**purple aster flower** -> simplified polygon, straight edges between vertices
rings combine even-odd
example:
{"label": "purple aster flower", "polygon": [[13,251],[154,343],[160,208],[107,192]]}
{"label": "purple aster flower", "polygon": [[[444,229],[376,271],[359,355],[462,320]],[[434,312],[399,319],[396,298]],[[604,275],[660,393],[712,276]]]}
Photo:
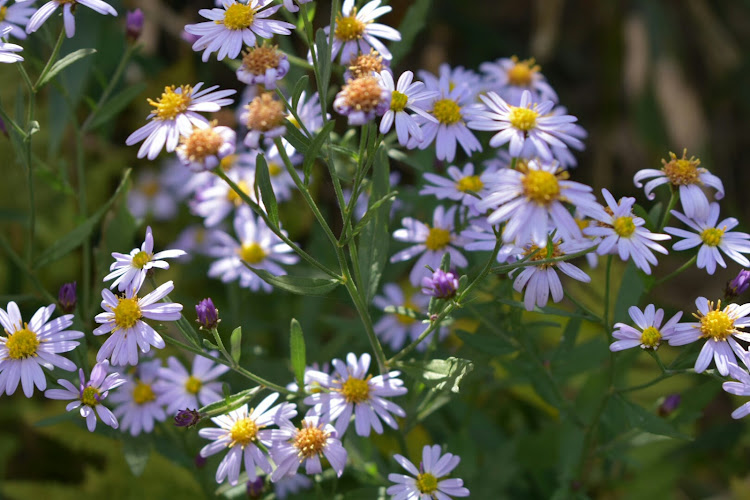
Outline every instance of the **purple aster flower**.
{"label": "purple aster flower", "polygon": [[448,272],[438,269],[433,273],[432,277],[426,277],[422,278],[422,292],[427,295],[442,299],[446,299],[454,297],[459,287],[458,275],[452,272]]}
{"label": "purple aster flower", "polygon": [[[372,22],[377,18],[391,11],[391,6],[380,6],[381,0],[372,0],[358,10],[355,6],[355,0],[345,0],[342,7],[342,12],[336,16],[334,27],[334,38],[331,53],[332,61],[341,53],[341,62],[349,61],[359,53],[369,53],[371,48],[380,53],[385,59],[390,60],[392,55],[385,45],[378,38],[394,41],[400,41],[401,37],[399,32],[393,28],[383,24]],[[330,33],[331,27],[329,26],[324,29],[326,34]]]}
{"label": "purple aster flower", "polygon": [[133,436],[137,436],[142,432],[149,433],[153,431],[155,422],[162,422],[167,418],[162,404],[158,400],[159,395],[155,388],[154,383],[161,365],[161,361],[157,359],[152,361],[145,361],[138,365],[134,373],[125,375],[126,382],[112,394],[112,401],[120,404],[114,409],[114,415],[120,419],[121,428],[123,432],[128,431]]}
{"label": "purple aster flower", "polygon": [[178,411],[174,418],[175,425],[179,427],[185,427],[190,428],[196,426],[200,422],[201,418],[201,414],[195,409],[187,409],[187,408]]}
{"label": "purple aster flower", "polygon": [[461,478],[446,478],[460,462],[460,457],[450,453],[442,454],[439,445],[430,446],[426,445],[423,449],[422,460],[418,469],[411,461],[396,453],[393,458],[412,476],[392,473],[387,478],[395,484],[389,487],[386,492],[395,499],[431,500],[432,499],[449,500],[453,497],[468,497],[470,493],[464,486]]}
{"label": "purple aster flower", "polygon": [[144,21],[144,16],[143,11],[139,8],[134,9],[136,10],[126,12],[126,36],[130,42],[134,42],[138,40],[142,32]]}
{"label": "purple aster flower", "polygon": [[677,324],[682,316],[682,312],[678,312],[662,326],[664,315],[664,309],[656,309],[653,304],[649,304],[642,312],[637,306],[631,306],[628,311],[631,318],[638,328],[619,322],[614,325],[615,331],[611,334],[618,340],[610,345],[610,350],[614,352],[639,346],[643,349],[657,349],[663,340],[669,340],[675,333]]}
{"label": "purple aster flower", "polygon": [[348,117],[348,125],[363,125],[372,120],[377,116],[381,116],[388,110],[391,103],[391,91],[381,84],[380,77],[375,75],[366,75],[350,81],[337,93],[333,106],[337,113]]}

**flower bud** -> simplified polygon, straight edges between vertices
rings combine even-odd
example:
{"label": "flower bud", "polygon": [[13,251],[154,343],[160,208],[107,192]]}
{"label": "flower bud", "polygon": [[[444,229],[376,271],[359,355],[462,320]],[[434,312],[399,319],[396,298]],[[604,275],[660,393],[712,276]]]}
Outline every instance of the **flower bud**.
{"label": "flower bud", "polygon": [[218,317],[218,310],[214,305],[210,297],[201,301],[195,306],[197,315],[197,321],[202,329],[210,330],[215,329],[220,321]]}
{"label": "flower bud", "polygon": [[658,409],[658,414],[663,417],[667,416],[674,412],[679,406],[681,401],[681,397],[680,394],[671,394],[666,397]]}
{"label": "flower bud", "polygon": [[174,418],[174,422],[176,426],[181,427],[186,427],[190,428],[198,424],[201,419],[200,413],[196,410],[184,409],[180,410]]}
{"label": "flower bud", "polygon": [[62,311],[67,314],[74,312],[77,302],[77,296],[76,292],[77,286],[76,282],[70,282],[62,285],[59,290],[58,298],[58,302]]}
{"label": "flower bud", "polygon": [[750,286],[750,271],[742,269],[738,275],[727,284],[726,291],[726,295],[731,298],[738,296],[742,294],[747,291]]}
{"label": "flower bud", "polygon": [[254,499],[261,498],[262,495],[265,488],[265,480],[263,476],[259,476],[253,481],[248,481],[246,485],[246,490],[248,498]]}
{"label": "flower bud", "polygon": [[142,32],[144,21],[144,15],[141,9],[138,8],[133,11],[128,11],[126,15],[126,37],[131,42],[137,41]]}
{"label": "flower bud", "polygon": [[421,282],[422,288],[422,292],[427,295],[442,299],[446,299],[454,297],[459,287],[459,282],[456,275],[452,272],[446,272],[439,269],[434,271],[432,277],[424,277]]}

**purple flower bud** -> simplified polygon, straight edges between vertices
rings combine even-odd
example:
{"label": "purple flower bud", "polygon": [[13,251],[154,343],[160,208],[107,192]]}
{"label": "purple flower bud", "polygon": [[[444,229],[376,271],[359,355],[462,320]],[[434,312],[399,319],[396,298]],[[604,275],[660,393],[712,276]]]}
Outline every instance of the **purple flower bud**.
{"label": "purple flower bud", "polygon": [[680,394],[671,394],[666,397],[658,409],[658,414],[663,417],[667,416],[674,412],[679,406],[681,401],[681,397]]}
{"label": "purple flower bud", "polygon": [[126,35],[129,41],[134,42],[141,36],[144,20],[144,15],[141,9],[139,7],[133,11],[128,11],[126,15]]}
{"label": "purple flower bud", "polygon": [[63,313],[69,314],[74,312],[77,302],[77,297],[76,290],[77,286],[76,282],[69,282],[71,283],[66,283],[59,288],[58,301]]}
{"label": "purple flower bud", "polygon": [[727,296],[732,297],[738,296],[742,294],[747,291],[750,286],[750,271],[742,269],[736,277],[729,282],[727,286],[726,291]]}
{"label": "purple flower bud", "polygon": [[218,310],[214,305],[210,297],[201,301],[196,305],[197,321],[200,325],[201,329],[211,330],[217,327],[220,320],[218,317]]}
{"label": "purple flower bud", "polygon": [[201,419],[200,413],[196,410],[184,409],[180,410],[174,418],[174,422],[176,426],[181,427],[192,427],[198,424]]}
{"label": "purple flower bud", "polygon": [[253,481],[247,481],[246,488],[247,496],[252,499],[261,498],[262,495],[265,488],[265,480],[263,476],[259,476]]}
{"label": "purple flower bud", "polygon": [[421,282],[422,288],[422,292],[427,295],[442,299],[447,299],[455,296],[459,286],[459,282],[457,276],[452,272],[446,272],[439,269],[433,272],[432,277],[424,277]]}
{"label": "purple flower bud", "polygon": [[199,469],[204,467],[206,465],[207,459],[199,454],[195,457],[194,461],[195,467]]}

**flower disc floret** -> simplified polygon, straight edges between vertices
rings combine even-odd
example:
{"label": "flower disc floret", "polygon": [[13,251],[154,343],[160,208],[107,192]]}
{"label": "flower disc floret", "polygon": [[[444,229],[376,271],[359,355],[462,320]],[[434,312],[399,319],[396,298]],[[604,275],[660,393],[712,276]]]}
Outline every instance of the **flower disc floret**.
{"label": "flower disc floret", "polygon": [[547,205],[559,198],[560,192],[560,186],[557,177],[554,173],[543,170],[529,170],[522,179],[522,184],[525,196],[529,199],[541,205]]}
{"label": "flower disc floret", "polygon": [[259,428],[255,421],[250,418],[244,418],[236,421],[232,427],[230,432],[230,436],[232,440],[232,445],[239,444],[244,447],[257,439]]}
{"label": "flower disc floret", "polygon": [[146,383],[142,381],[138,381],[133,390],[132,396],[134,402],[138,405],[144,405],[151,402],[156,400],[156,396],[150,384]]}
{"label": "flower disc floret", "polygon": [[484,185],[479,176],[475,175],[471,176],[467,176],[462,178],[456,183],[456,187],[459,191],[464,192],[472,192],[477,193],[483,189]]}
{"label": "flower disc floret", "polygon": [[143,269],[144,266],[151,261],[152,255],[145,251],[139,251],[133,258],[133,266],[139,269]]}
{"label": "flower disc floret", "polygon": [[369,377],[366,379],[360,379],[353,377],[349,377],[342,385],[340,391],[344,397],[347,403],[353,403],[357,404],[366,401],[370,398]]}
{"label": "flower disc floret", "polygon": [[97,388],[92,386],[87,386],[83,391],[81,395],[80,400],[83,404],[88,406],[93,407],[99,404],[100,396],[101,396],[100,392]]}
{"label": "flower disc floret", "polygon": [[392,94],[391,99],[390,109],[395,112],[402,112],[406,107],[408,100],[408,96],[401,92],[393,90]]}
{"label": "flower disc floret", "polygon": [[532,84],[534,75],[541,70],[540,66],[535,64],[535,58],[520,61],[515,55],[511,59],[515,64],[507,71],[508,83],[515,86],[522,87],[527,87]]}
{"label": "flower disc floret", "polygon": [[330,433],[323,431],[323,424],[316,426],[309,422],[304,422],[302,427],[298,432],[294,440],[294,445],[299,451],[299,455],[301,459],[308,459],[316,456],[322,453],[326,445],[326,441],[330,437]]}
{"label": "flower disc floret", "polygon": [[462,117],[461,108],[457,102],[452,99],[444,98],[436,101],[433,106],[432,115],[437,119],[439,123],[446,125],[452,125],[461,121]]}
{"label": "flower disc floret", "polygon": [[613,228],[616,233],[621,237],[628,238],[635,232],[636,228],[632,217],[628,216],[622,216],[616,218],[613,223]]}
{"label": "flower disc floret", "polygon": [[511,107],[510,116],[510,124],[515,128],[522,131],[527,132],[532,129],[536,128],[537,119],[539,115],[535,110],[527,108],[517,107]]}
{"label": "flower disc floret", "polygon": [[114,315],[114,321],[118,329],[130,329],[141,319],[142,315],[138,302],[138,296],[131,297],[133,298],[118,297],[118,305],[113,309]]}
{"label": "flower disc floret", "polygon": [[9,336],[6,341],[5,345],[8,350],[8,356],[12,359],[18,360],[21,359],[25,359],[36,355],[37,349],[40,343],[36,333],[29,329],[27,324],[23,329],[17,331]]}
{"label": "flower disc floret", "polygon": [[429,229],[425,244],[428,250],[436,251],[444,249],[451,241],[451,234],[449,230],[435,227]]}
{"label": "flower disc floret", "polygon": [[734,327],[734,320],[724,311],[720,310],[720,300],[716,310],[711,310],[704,316],[700,317],[700,328],[702,336],[713,339],[717,341],[722,341],[731,335],[736,331]]}
{"label": "flower disc floret", "polygon": [[185,383],[185,390],[189,393],[194,395],[199,393],[203,385],[202,380],[192,375],[190,375]]}
{"label": "flower disc floret", "polygon": [[687,158],[687,151],[685,148],[682,158],[677,158],[673,152],[669,153],[670,157],[670,161],[662,160],[663,165],[662,170],[669,180],[671,184],[676,186],[696,184],[702,184],[700,177],[701,170],[699,167],[700,163],[700,159],[693,157]]}
{"label": "flower disc floret", "polygon": [[264,249],[258,243],[254,242],[249,244],[243,244],[239,250],[240,258],[247,263],[252,265],[257,264],[261,262],[265,259],[267,255]]}
{"label": "flower disc floret", "polygon": [[647,347],[654,348],[658,347],[660,344],[662,336],[660,330],[653,326],[649,326],[642,331],[641,338],[641,345],[645,348]]}
{"label": "flower disc floret", "polygon": [[718,228],[707,228],[700,233],[700,238],[706,245],[714,247],[718,246],[721,242],[724,234],[724,229]]}
{"label": "flower disc floret", "polygon": [[228,30],[241,30],[249,28],[252,24],[255,16],[255,10],[249,5],[245,5],[240,3],[236,3],[229,6],[226,10],[223,21],[219,20],[216,21],[217,24],[224,24]]}
{"label": "flower disc floret", "polygon": [[[372,48],[368,54],[360,53],[350,61],[348,69],[349,71],[349,77],[355,79],[364,76],[369,76],[373,73],[379,73],[384,70],[387,66],[381,54]],[[346,73],[344,77],[348,79]]]}
{"label": "flower disc floret", "polygon": [[269,131],[283,124],[287,114],[284,104],[280,101],[275,99],[270,93],[264,93],[254,98],[252,102],[247,105],[247,111],[246,124],[248,129],[260,131]]}
{"label": "flower disc floret", "polygon": [[356,18],[357,10],[355,6],[349,16],[343,16],[340,14],[337,15],[334,34],[335,33],[336,38],[346,42],[361,39],[366,29],[366,23]]}
{"label": "flower disc floret", "polygon": [[417,488],[419,489],[420,493],[430,495],[437,491],[438,487],[438,480],[433,474],[426,472],[417,475],[416,482]]}
{"label": "flower disc floret", "polygon": [[377,78],[373,76],[364,76],[359,78],[352,80],[346,85],[346,104],[350,107],[360,111],[368,112],[376,109],[381,102],[382,94],[382,89]]}
{"label": "flower disc floret", "polygon": [[147,99],[148,103],[156,108],[154,112],[158,120],[173,120],[180,114],[186,112],[191,102],[191,95],[193,90],[190,85],[184,85],[180,87],[181,92],[177,93],[175,85],[165,88],[160,98],[155,101],[151,99]]}
{"label": "flower disc floret", "polygon": [[248,49],[243,56],[242,64],[247,70],[255,75],[264,75],[268,69],[278,67],[282,55],[278,50],[277,46],[262,45],[262,46]]}
{"label": "flower disc floret", "polygon": [[218,134],[213,126],[208,128],[195,128],[192,134],[182,140],[186,157],[192,162],[203,162],[207,157],[217,155],[221,147],[224,143],[224,140],[220,134]]}

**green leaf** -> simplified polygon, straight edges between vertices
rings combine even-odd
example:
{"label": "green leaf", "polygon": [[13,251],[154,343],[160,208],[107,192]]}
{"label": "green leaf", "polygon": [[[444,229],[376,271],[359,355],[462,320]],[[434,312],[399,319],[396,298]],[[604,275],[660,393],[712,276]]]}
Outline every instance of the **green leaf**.
{"label": "green leaf", "polygon": [[[318,29],[315,39],[316,41],[316,51],[320,81],[317,83],[319,88],[327,89],[330,78],[331,68],[331,61],[329,56],[328,58],[328,41],[329,35],[322,29]],[[321,99],[325,98],[324,97],[323,93],[321,93]]]}
{"label": "green leaf", "polygon": [[230,353],[235,363],[239,363],[241,357],[242,349],[242,330],[241,326],[237,326],[231,334],[230,339]]}
{"label": "green leaf", "polygon": [[371,205],[367,211],[356,225],[351,236],[344,242],[347,243],[361,232],[367,224],[378,211],[379,208],[385,203],[392,203],[398,194],[398,191],[394,191],[389,193]]}
{"label": "green leaf", "polygon": [[493,356],[504,356],[516,352],[518,349],[508,341],[501,337],[476,333],[474,334],[462,331],[458,331],[457,335],[466,345],[486,354]]}
{"label": "green leaf", "polygon": [[61,258],[74,250],[83,243],[85,239],[89,237],[100,220],[124,190],[130,175],[131,169],[127,169],[118,187],[113,195],[98,211],[77,227],[60,239],[54,243],[38,256],[34,264],[33,268],[38,269]]}
{"label": "green leaf", "polygon": [[151,441],[145,435],[134,437],[127,434],[123,434],[122,443],[123,441],[123,451],[125,460],[134,476],[138,477],[142,475],[145,470],[147,464],[151,453]]}
{"label": "green leaf", "polygon": [[296,319],[291,319],[290,336],[290,340],[291,362],[293,370],[298,386],[300,389],[304,387],[304,376],[306,364],[306,348],[302,329],[299,323]]}
{"label": "green leaf", "polygon": [[291,101],[292,107],[295,111],[299,102],[302,92],[306,89],[309,82],[309,78],[307,75],[303,75],[298,81],[293,89]]}
{"label": "green leaf", "polygon": [[245,390],[230,396],[229,397],[202,407],[199,411],[200,415],[213,416],[223,414],[233,410],[250,400],[263,388],[260,386]]}
{"label": "green leaf", "polygon": [[279,218],[277,202],[271,182],[269,168],[266,160],[263,154],[256,155],[255,188],[260,190],[260,195],[270,220],[278,227],[279,223]]}
{"label": "green leaf", "polygon": [[338,280],[327,278],[319,278],[297,277],[285,275],[283,276],[276,276],[264,270],[251,267],[245,263],[245,265],[262,279],[269,284],[280,289],[296,294],[312,296],[321,296],[326,295],[336,288],[342,283]]}
{"label": "green leaf", "polygon": [[329,121],[324,126],[315,136],[310,143],[308,150],[305,152],[303,166],[303,172],[306,179],[310,176],[314,163],[318,157],[320,150],[327,139],[335,125],[335,121]]}
{"label": "green leaf", "polygon": [[629,317],[627,312],[629,307],[639,303],[641,297],[645,290],[644,284],[634,263],[630,261],[627,266],[622,278],[621,286],[617,294],[614,311],[613,321],[629,321]]}
{"label": "green leaf", "polygon": [[53,65],[43,79],[38,82],[37,86],[37,90],[45,85],[64,69],[77,61],[95,53],[96,53],[96,50],[91,48],[86,48],[84,49],[80,49],[69,54],[59,60],[55,63]]}
{"label": "green leaf", "polygon": [[615,397],[624,412],[627,419],[631,426],[652,434],[665,436],[680,439],[691,439],[689,436],[679,431],[668,421],[657,416],[638,405],[633,403],[619,395]]}
{"label": "green leaf", "polygon": [[430,387],[440,390],[446,390],[454,393],[458,393],[460,384],[465,376],[473,370],[473,364],[470,360],[452,357],[445,359],[435,359],[424,362],[415,361],[401,362],[397,363],[397,367],[413,378],[421,381]]}
{"label": "green leaf", "polygon": [[391,48],[393,65],[397,64],[409,51],[414,45],[415,39],[425,26],[426,19],[432,4],[432,0],[418,0],[409,7],[398,29],[401,35],[401,42],[395,45]]}
{"label": "green leaf", "polygon": [[370,219],[361,231],[358,244],[359,263],[362,280],[361,286],[365,293],[365,302],[369,304],[377,292],[384,268],[387,262],[390,239],[388,228],[391,206],[390,199],[381,203],[378,207],[374,209],[374,200],[379,201],[385,197],[390,190],[389,173],[389,162],[386,149],[382,146],[376,153],[372,178],[372,190],[370,198],[371,203],[369,212],[373,212]]}
{"label": "green leaf", "polygon": [[300,154],[305,155],[309,147],[310,139],[303,133],[291,122],[287,121],[286,126],[287,132],[284,137]]}
{"label": "green leaf", "polygon": [[124,109],[138,96],[146,89],[147,85],[143,82],[139,82],[126,88],[102,104],[102,107],[98,109],[94,118],[88,127],[88,130],[93,130],[108,122]]}

